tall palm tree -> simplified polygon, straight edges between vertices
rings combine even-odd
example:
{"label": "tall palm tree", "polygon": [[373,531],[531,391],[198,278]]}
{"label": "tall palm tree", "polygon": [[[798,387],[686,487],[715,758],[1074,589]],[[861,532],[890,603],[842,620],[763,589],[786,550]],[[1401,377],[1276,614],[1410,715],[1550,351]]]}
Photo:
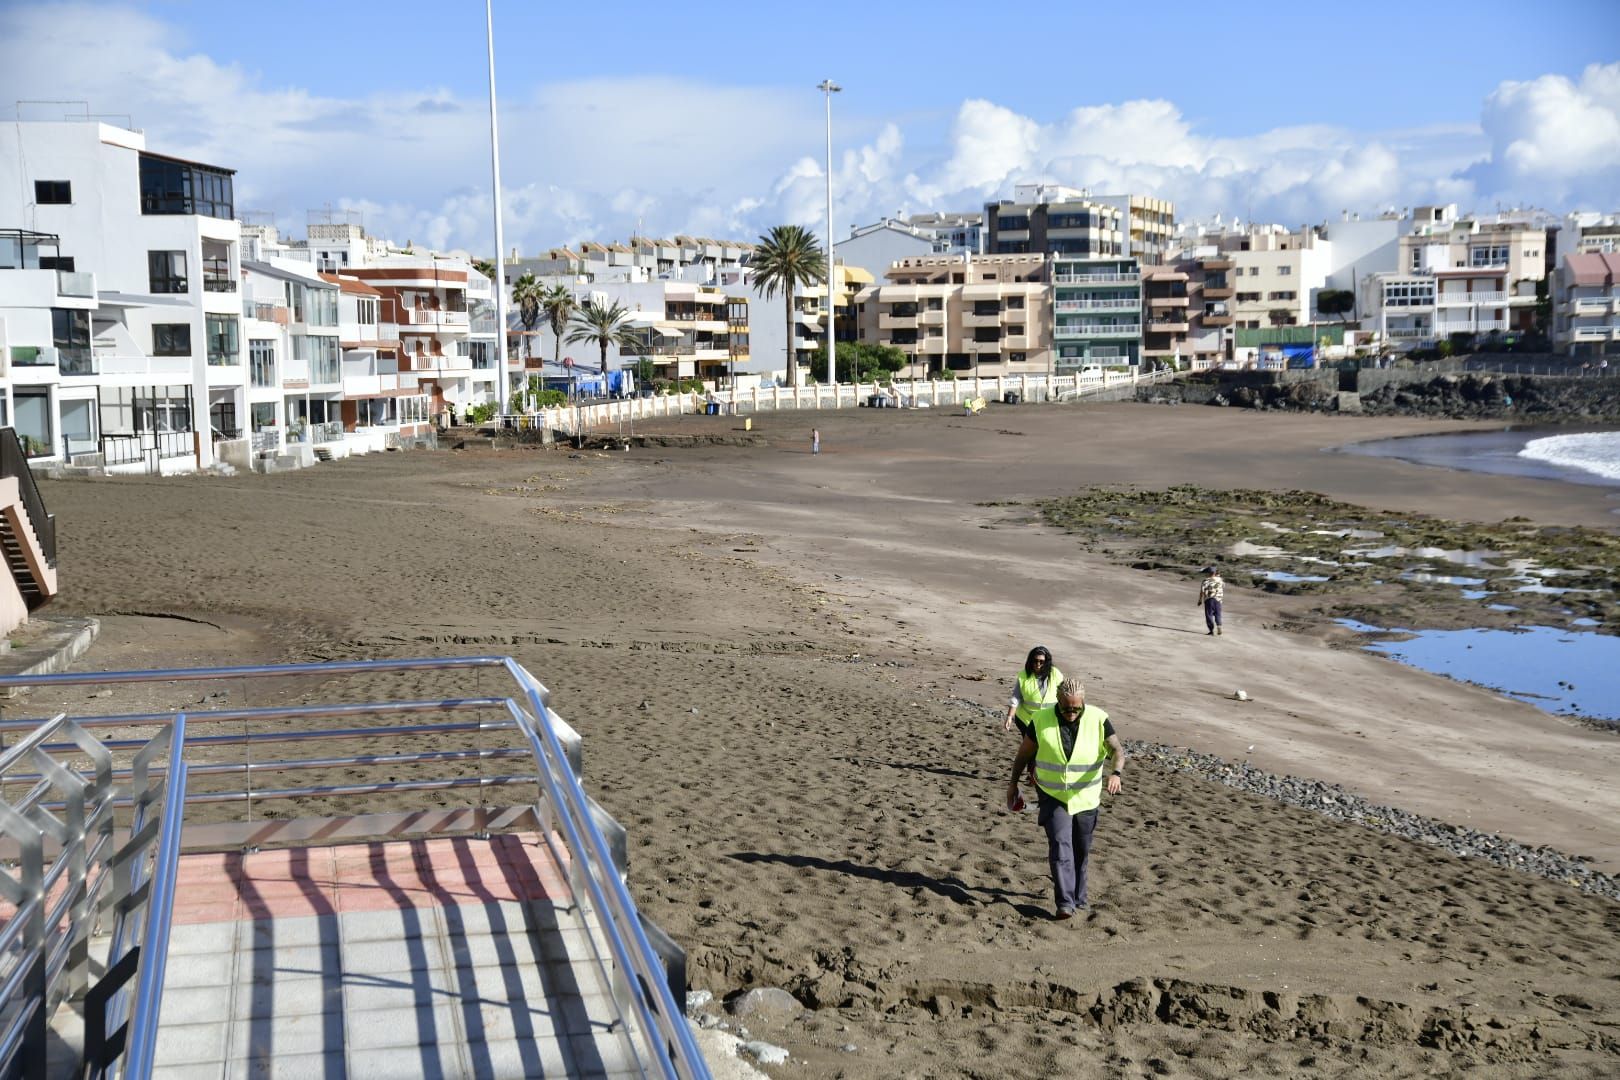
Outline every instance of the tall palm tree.
{"label": "tall palm tree", "polygon": [[525,331],[524,340],[524,355],[526,360],[531,354],[530,336],[540,320],[542,305],[547,290],[532,273],[525,272],[514,284],[512,290],[512,300],[517,307],[519,320]]}
{"label": "tall palm tree", "polygon": [[609,307],[588,300],[573,314],[572,329],[566,339],[568,343],[595,343],[600,351],[600,361],[605,393],[607,386],[607,353],[610,345],[616,345],[622,350],[635,349],[641,345],[641,336],[627,324],[632,313],[616,300]]}
{"label": "tall palm tree", "polygon": [[493,282],[496,280],[497,272],[496,264],[493,260],[485,259],[474,259],[472,263],[473,268]]}
{"label": "tall palm tree", "polygon": [[[579,306],[572,292],[565,286],[558,284],[544,291],[539,301],[540,309],[548,323],[554,337],[554,365],[559,365],[561,361],[561,347],[565,330]],[[570,389],[572,389],[572,379],[570,379]]]}
{"label": "tall palm tree", "polygon": [[[762,289],[766,298],[773,298],[779,289],[784,295],[787,350],[787,369],[790,386],[797,388],[799,383],[794,334],[795,315],[793,300],[795,292],[806,285],[824,281],[827,275],[827,258],[811,232],[799,225],[780,225],[772,228],[769,233],[761,237],[753,256],[754,280]],[[831,318],[831,305],[829,296],[828,313]]]}

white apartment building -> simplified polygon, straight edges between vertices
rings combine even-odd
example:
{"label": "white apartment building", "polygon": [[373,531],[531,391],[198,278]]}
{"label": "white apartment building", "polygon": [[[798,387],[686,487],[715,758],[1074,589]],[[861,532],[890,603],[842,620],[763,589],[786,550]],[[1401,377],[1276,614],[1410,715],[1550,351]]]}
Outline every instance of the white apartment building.
{"label": "white apartment building", "polygon": [[1620,213],[1603,213],[1580,211],[1567,214],[1557,234],[1556,255],[1560,267],[1566,257],[1577,254],[1610,253],[1620,251]]}
{"label": "white apartment building", "polygon": [[645,283],[664,279],[712,285],[738,284],[756,246],[746,241],[709,239],[681,235],[669,239],[637,237],[623,243],[586,241],[574,247],[552,248],[536,257],[522,258],[514,250],[502,264],[502,278],[507,290],[526,273],[545,279],[573,279],[577,281]]}
{"label": "white apartment building", "polygon": [[[149,152],[144,134],[99,122],[15,122],[0,128],[0,227],[11,240],[0,244],[0,261],[18,267],[0,275],[5,405],[6,417],[23,423],[41,459],[96,455],[110,468],[171,472],[212,465],[216,442],[230,438],[231,407],[242,402],[246,377],[241,347],[240,232],[234,217],[233,170]],[[56,276],[53,286],[39,273],[46,269]]]}
{"label": "white apartment building", "polygon": [[1620,356],[1620,252],[1596,251],[1570,255],[1561,261],[1554,282],[1555,347],[1573,356]]}
{"label": "white apartment building", "polygon": [[[579,304],[622,305],[629,314],[627,325],[637,339],[633,347],[608,346],[606,374],[635,368],[642,358],[651,362],[653,378],[668,380],[699,379],[715,383],[746,367],[750,354],[750,302],[744,290],[685,281],[593,281],[582,283],[573,276],[537,277],[544,286],[561,285],[569,289]],[[513,337],[526,343],[515,352],[530,376],[537,376],[554,389],[575,386],[589,393],[606,392],[601,350],[595,343],[568,343],[573,326],[565,327],[561,346],[542,315],[533,330],[523,327],[517,305],[509,305],[509,324]]]}
{"label": "white apartment building", "polygon": [[1459,217],[1455,205],[1417,207],[1412,230],[1400,240],[1398,269],[1364,278],[1359,302],[1368,315],[1363,324],[1380,332],[1384,341],[1401,351],[1432,346],[1453,336],[1526,332],[1533,329],[1538,287],[1548,276],[1549,254],[1555,244],[1556,221],[1538,211]]}
{"label": "white apartment building", "polygon": [[[740,370],[765,374],[787,383],[787,308],[791,303],[793,355],[801,376],[811,375],[818,380],[825,380],[825,367],[811,371],[817,351],[825,349],[827,288],[824,283],[807,286],[788,298],[780,290],[768,298],[760,287],[749,281],[750,359]],[[859,293],[874,282],[874,275],[865,268],[840,262],[835,266],[835,341],[856,340],[856,298]]]}

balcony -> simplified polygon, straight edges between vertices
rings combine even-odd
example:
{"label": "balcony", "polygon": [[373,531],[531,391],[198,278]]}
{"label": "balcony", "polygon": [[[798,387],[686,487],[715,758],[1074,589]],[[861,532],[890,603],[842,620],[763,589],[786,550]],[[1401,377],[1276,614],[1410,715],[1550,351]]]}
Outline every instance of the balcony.
{"label": "balcony", "polygon": [[1146,325],[1146,331],[1150,333],[1169,333],[1186,332],[1189,327],[1188,317],[1184,314],[1180,316],[1158,317],[1150,319]]}
{"label": "balcony", "polygon": [[916,353],[924,355],[942,355],[946,353],[946,338],[942,335],[925,338],[918,342],[914,346]]}
{"label": "balcony", "polygon": [[1214,300],[1225,300],[1232,299],[1235,294],[1235,289],[1230,282],[1223,278],[1218,283],[1213,279],[1206,279],[1202,291],[1204,298]]}
{"label": "balcony", "polygon": [[285,327],[289,324],[289,310],[286,306],[272,302],[245,299],[243,305],[243,318],[272,323]]}
{"label": "balcony", "polygon": [[1165,295],[1149,295],[1148,302],[1150,307],[1188,307],[1189,299],[1185,293]]}
{"label": "balcony", "polygon": [[469,314],[465,311],[456,311],[444,309],[420,308],[407,308],[402,309],[406,325],[425,327],[465,328],[469,326]]}
{"label": "balcony", "polygon": [[1434,331],[1427,328],[1389,328],[1386,333],[1388,338],[1393,341],[1417,341],[1428,340],[1434,337]]}
{"label": "balcony", "polygon": [[93,349],[88,346],[64,346],[56,349],[58,357],[58,370],[62,376],[92,376],[98,374],[98,367]]}
{"label": "balcony", "polygon": [[1570,335],[1575,341],[1600,341],[1607,340],[1612,334],[1620,333],[1620,327],[1589,326],[1571,328]]}
{"label": "balcony", "polygon": [[1601,316],[1608,313],[1613,305],[1620,305],[1620,299],[1612,299],[1605,297],[1580,297],[1569,301],[1569,309],[1574,316]]}
{"label": "balcony", "polygon": [[95,277],[94,273],[57,270],[56,275],[57,282],[56,289],[58,295],[63,297],[84,298],[92,299],[96,298]]}
{"label": "balcony", "polygon": [[994,327],[1001,325],[1002,317],[1000,312],[988,314],[983,314],[971,312],[966,312],[961,317],[962,324],[965,328]]}
{"label": "balcony", "polygon": [[1135,338],[1140,336],[1142,328],[1140,324],[1075,324],[1067,325],[1059,324],[1055,330],[1055,337],[1062,340],[1104,338]]}
{"label": "balcony", "polygon": [[946,321],[946,312],[942,309],[920,311],[917,317],[917,321],[920,326],[944,326]]}
{"label": "balcony", "polygon": [[1094,299],[1074,299],[1057,301],[1053,307],[1058,314],[1088,312],[1137,312],[1140,308],[1140,300],[1135,297],[1114,297]]}
{"label": "balcony", "polygon": [[1506,331],[1507,325],[1506,320],[1474,320],[1472,321],[1459,321],[1437,322],[1432,332],[1437,337],[1446,337],[1453,334],[1477,334]]}
{"label": "balcony", "polygon": [[1235,260],[1228,257],[1214,257],[1201,260],[1200,264],[1205,273],[1217,271],[1229,271],[1235,268]]}
{"label": "balcony", "polygon": [[910,314],[899,315],[887,313],[879,313],[878,324],[880,330],[907,329],[916,329],[918,325],[918,315],[914,312]]}
{"label": "balcony", "polygon": [[1466,306],[1476,304],[1504,304],[1507,300],[1506,292],[1496,291],[1486,292],[1486,291],[1462,293],[1442,291],[1436,294],[1435,302],[1437,306]]}
{"label": "balcony", "polygon": [[1117,273],[1104,273],[1056,274],[1053,279],[1055,284],[1066,285],[1109,285],[1132,284],[1139,282],[1140,274],[1135,272]]}

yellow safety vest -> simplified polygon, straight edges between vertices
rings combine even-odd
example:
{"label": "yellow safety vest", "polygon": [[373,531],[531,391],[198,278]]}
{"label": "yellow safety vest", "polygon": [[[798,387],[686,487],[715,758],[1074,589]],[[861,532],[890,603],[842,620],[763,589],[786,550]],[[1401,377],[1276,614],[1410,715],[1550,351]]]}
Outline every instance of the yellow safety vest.
{"label": "yellow safety vest", "polygon": [[1056,711],[1046,710],[1035,722],[1037,749],[1035,761],[1036,782],[1039,789],[1063,803],[1072,815],[1097,808],[1101,798],[1104,768],[1108,752],[1104,734],[1104,722],[1109,714],[1087,703],[1078,719],[1078,729],[1071,756],[1065,758]]}
{"label": "yellow safety vest", "polygon": [[1058,687],[1063,680],[1062,672],[1052,666],[1043,691],[1037,677],[1020,670],[1017,681],[1019,703],[1016,709],[1016,718],[1025,725],[1032,725],[1039,714],[1052,715],[1056,704]]}

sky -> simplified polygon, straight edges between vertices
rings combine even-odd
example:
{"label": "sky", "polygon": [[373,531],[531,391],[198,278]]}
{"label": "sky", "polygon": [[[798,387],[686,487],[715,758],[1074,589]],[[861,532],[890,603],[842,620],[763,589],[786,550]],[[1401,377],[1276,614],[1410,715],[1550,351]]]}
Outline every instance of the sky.
{"label": "sky", "polygon": [[[680,233],[748,239],[784,222],[825,230],[825,103],[815,84],[830,77],[845,89],[832,98],[834,232],[896,213],[976,209],[1032,180],[1171,198],[1181,219],[1274,221],[1289,225],[1441,201],[1486,211],[1501,205],[1620,211],[1620,0],[1314,5],[1271,3],[1052,4],[1041,10],[940,0],[822,9],[767,1],[726,7],[629,1],[596,5],[494,0],[505,244],[530,254],[561,243]],[[310,209],[356,210],[374,236],[489,254],[493,240],[484,5],[473,0],[285,0],[273,6],[181,0],[141,3],[0,2],[0,108],[26,119],[58,119],[68,111],[115,115],[145,132],[150,149],[236,169],[237,208],[301,237]]]}

